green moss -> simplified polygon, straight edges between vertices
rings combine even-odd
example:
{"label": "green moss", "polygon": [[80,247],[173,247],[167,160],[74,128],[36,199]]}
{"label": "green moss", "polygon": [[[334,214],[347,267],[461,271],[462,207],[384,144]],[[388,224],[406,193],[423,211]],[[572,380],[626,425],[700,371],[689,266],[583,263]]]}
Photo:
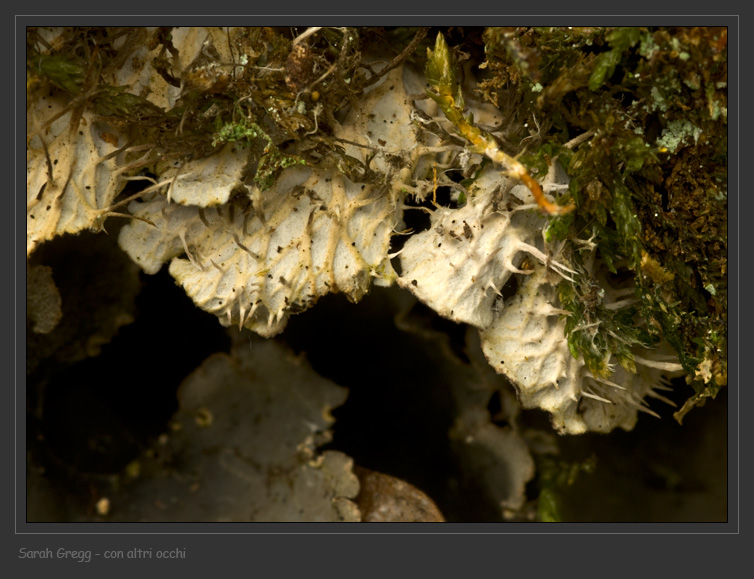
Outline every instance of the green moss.
{"label": "green moss", "polygon": [[29,64],[30,72],[46,79],[57,87],[73,95],[79,94],[86,76],[86,66],[82,59],[80,59],[58,54],[59,55],[39,55],[31,59]]}
{"label": "green moss", "polygon": [[612,372],[609,366],[612,355],[625,368],[632,373],[636,371],[631,350],[634,346],[651,347],[655,341],[649,333],[637,327],[636,320],[638,309],[631,307],[615,310],[606,308],[603,303],[604,290],[596,280],[582,273],[575,284],[565,280],[558,285],[559,297],[562,307],[573,314],[566,317],[566,333],[571,354],[576,358],[582,356],[589,371],[596,376],[608,378]]}
{"label": "green moss", "polygon": [[589,80],[589,88],[593,91],[597,91],[614,73],[621,60],[626,57],[628,50],[634,46],[640,39],[640,29],[632,27],[626,27],[612,30],[607,34],[606,39],[610,47],[609,50],[598,55],[593,64],[593,68]]}
{"label": "green moss", "polygon": [[240,121],[232,122],[222,125],[213,137],[212,144],[214,146],[225,143],[238,142],[242,146],[246,147],[250,146],[250,142],[256,139],[263,139],[268,145],[272,142],[269,136],[255,123],[251,123],[245,119],[241,119]]}
{"label": "green moss", "polygon": [[265,191],[273,186],[281,172],[286,168],[296,165],[305,165],[306,161],[299,157],[291,155],[286,155],[280,152],[274,145],[261,156],[254,179],[261,191]]}
{"label": "green moss", "polygon": [[[333,137],[337,111],[354,104],[364,89],[381,75],[362,63],[362,48],[382,44],[385,34],[377,29],[366,29],[363,37],[357,28],[323,28],[300,43],[293,40],[304,28],[240,27],[227,30],[227,39],[234,61],[224,62],[211,42],[204,45],[201,52],[187,68],[177,66],[179,54],[174,45],[170,27],[152,29],[134,28],[65,28],[52,50],[33,28],[27,33],[27,96],[37,99],[48,86],[69,99],[69,107],[91,109],[100,117],[132,134],[134,146],[143,145],[140,153],[128,159],[147,171],[158,163],[187,161],[211,155],[226,142],[253,149],[248,175],[264,190],[272,185],[282,169],[297,164],[314,163],[337,154],[338,146]],[[145,71],[154,73],[168,84],[182,91],[173,109],[163,111],[145,99],[108,83],[116,70],[146,46],[152,52]],[[418,29],[401,38],[392,35],[390,39],[400,53],[425,29]],[[361,177],[377,178],[362,168]],[[359,170],[348,174],[358,179]],[[410,57],[410,49],[402,58]]]}
{"label": "green moss", "polygon": [[[591,240],[612,273],[633,276],[640,301],[636,318],[648,321],[643,337],[632,334],[633,323],[627,317],[619,322],[598,307],[586,312],[583,300],[593,280],[578,278],[575,284],[561,287],[561,300],[576,316],[588,315],[607,329],[611,323],[627,343],[663,337],[676,349],[693,391],[691,405],[713,396],[727,381],[727,62],[727,34],[725,28],[640,28],[608,29],[524,28],[488,29],[484,34],[487,70],[493,75],[480,84],[480,93],[495,104],[504,97],[520,106],[513,120],[537,117],[541,130],[536,139],[528,139],[528,154],[521,159],[529,168],[543,170],[546,160],[558,155],[571,179],[569,189],[578,208],[574,213],[556,218],[547,228],[548,239]],[[574,354],[583,354],[591,368],[600,371],[607,350],[622,357],[621,344],[589,337],[572,323],[567,338]],[[521,121],[517,133],[514,123],[512,141],[529,137]],[[566,143],[583,134],[589,135],[566,153]],[[532,90],[535,81],[544,87],[537,95]],[[581,256],[575,251],[574,260],[579,265]]]}

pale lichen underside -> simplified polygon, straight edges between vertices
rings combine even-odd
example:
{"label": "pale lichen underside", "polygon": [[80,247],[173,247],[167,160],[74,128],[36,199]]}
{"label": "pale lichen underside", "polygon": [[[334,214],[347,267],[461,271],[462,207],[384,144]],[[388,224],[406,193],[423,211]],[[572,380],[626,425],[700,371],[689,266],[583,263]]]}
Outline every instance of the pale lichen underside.
{"label": "pale lichen underside", "polygon": [[534,273],[524,280],[515,296],[510,299],[492,325],[481,332],[483,350],[491,365],[499,372],[507,376],[516,387],[523,408],[540,408],[551,413],[552,424],[560,433],[577,434],[588,431],[607,432],[617,427],[630,431],[636,423],[638,410],[649,411],[643,399],[648,396],[663,398],[654,391],[664,389],[661,366],[671,369],[672,364],[652,364],[651,359],[663,358],[661,352],[644,350],[638,358],[637,373],[633,374],[614,362],[612,375],[607,379],[595,377],[587,369],[581,356],[577,359],[571,355],[565,336],[564,312],[557,307],[557,277],[543,267],[537,267]]}
{"label": "pale lichen underside", "polygon": [[[364,106],[351,111],[335,132],[346,154],[366,164],[367,159],[384,177],[368,183],[353,183],[327,160],[321,167],[290,167],[282,172],[273,187],[262,192],[255,184],[240,183],[243,154],[231,146],[207,159],[170,171],[159,178],[172,200],[160,194],[147,202],[132,202],[130,212],[152,223],[134,222],[123,227],[119,243],[149,273],[154,273],[170,259],[170,272],[199,307],[218,316],[224,324],[245,326],[267,337],[283,330],[289,315],[306,309],[328,292],[342,292],[355,302],[363,296],[373,280],[390,285],[396,276],[388,257],[390,238],[402,219],[402,184],[412,182],[418,162],[436,153],[431,147],[419,147],[414,129],[406,130],[411,107],[404,81],[416,83],[416,74],[400,66],[386,75],[366,93]],[[191,176],[207,174],[206,167],[222,165],[234,169],[201,181]],[[233,189],[246,192],[219,206],[202,209],[194,205],[211,205],[230,197]],[[386,106],[391,112],[390,121],[384,118]]]}
{"label": "pale lichen underside", "polygon": [[64,110],[64,103],[59,99],[43,95],[33,103],[27,113],[27,135],[34,135],[27,147],[27,257],[41,243],[64,233],[75,233],[100,226],[108,209],[124,185],[122,163],[118,148],[126,145],[109,126],[95,120],[94,114],[83,112],[79,126],[71,128],[72,111],[65,112],[45,128],[47,121]]}
{"label": "pale lichen underside", "polygon": [[199,307],[218,316],[224,324],[243,325],[267,337],[282,331],[289,313],[306,309],[320,297],[330,292],[342,292],[355,301],[365,293],[374,275],[391,275],[392,270],[386,257],[393,225],[396,219],[396,201],[390,193],[369,185],[354,184],[332,170],[321,171],[309,168],[292,168],[283,174],[273,189],[261,193],[253,187],[249,206],[244,210],[233,204],[211,209],[176,206],[159,197],[147,203],[134,202],[130,208],[135,215],[151,220],[157,228],[143,222],[134,222],[123,228],[119,243],[148,272],[156,271],[166,260],[171,259],[170,272]]}
{"label": "pale lichen underside", "polygon": [[494,303],[503,287],[512,274],[521,272],[519,265],[527,254],[544,260],[545,256],[537,246],[542,244],[541,230],[545,220],[534,212],[507,209],[506,204],[512,199],[520,205],[521,201],[511,190],[506,195],[501,192],[508,180],[492,169],[498,176],[498,184],[481,191],[460,209],[437,208],[432,214],[430,230],[412,236],[406,243],[401,254],[402,277],[397,282],[443,316],[460,323],[468,323],[482,329],[492,323]]}
{"label": "pale lichen underside", "polygon": [[[595,377],[586,368],[583,356],[572,357],[565,332],[565,316],[570,315],[559,306],[557,283],[576,275],[562,251],[562,244],[551,246],[545,242],[543,232],[548,222],[535,208],[530,192],[523,186],[514,187],[492,169],[487,169],[475,184],[474,195],[464,207],[457,209],[438,208],[432,213],[430,229],[409,239],[401,254],[402,275],[397,282],[444,317],[460,323],[469,323],[479,329],[484,353],[491,365],[513,383],[523,408],[539,408],[549,412],[555,429],[564,434],[575,434],[590,431],[607,432],[617,427],[632,430],[639,411],[651,412],[644,401],[647,396],[665,399],[655,391],[665,389],[662,376],[680,369],[675,358],[662,351],[636,350],[637,373],[628,372],[614,360],[610,360],[611,375],[607,378]],[[555,162],[543,184],[544,191],[559,189],[564,184],[554,182],[563,175]],[[514,295],[504,300],[500,292],[512,275],[516,277],[518,287]],[[616,302],[607,290],[605,300]]]}
{"label": "pale lichen underside", "polygon": [[[228,202],[234,190],[241,185],[249,156],[248,150],[236,145],[228,144],[219,152],[211,156],[181,164],[175,161],[172,166],[160,172],[160,178],[162,182],[168,183],[166,195],[169,201],[188,206],[207,207],[219,206]],[[208,182],[213,185],[208,187]]]}

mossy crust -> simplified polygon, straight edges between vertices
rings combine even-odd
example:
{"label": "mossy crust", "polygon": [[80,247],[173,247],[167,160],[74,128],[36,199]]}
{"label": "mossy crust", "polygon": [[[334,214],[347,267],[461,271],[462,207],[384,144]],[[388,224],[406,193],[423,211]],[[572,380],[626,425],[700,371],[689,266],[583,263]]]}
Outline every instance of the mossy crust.
{"label": "mossy crust", "polygon": [[[676,350],[695,393],[676,415],[679,422],[690,408],[715,395],[727,382],[727,29],[714,27],[674,28],[519,28],[486,28],[483,37],[488,77],[479,83],[478,91],[491,102],[512,110],[511,146],[528,147],[522,161],[534,172],[544,172],[550,160],[557,156],[571,177],[570,190],[578,210],[554,220],[549,231],[550,237],[594,243],[616,279],[634,277],[640,302],[637,314],[648,323],[638,332],[631,321],[590,307],[595,280],[581,278],[575,285],[563,281],[560,294],[563,305],[579,318],[593,317],[612,331],[604,335],[619,336],[649,344],[664,336]],[[577,333],[569,333],[570,347],[596,366],[605,350],[614,349],[619,341],[607,339],[598,344]]]}
{"label": "mossy crust", "polygon": [[[500,150],[519,158],[533,176],[543,175],[556,156],[571,176],[569,201],[577,210],[552,218],[549,237],[593,244],[616,279],[634,278],[639,300],[635,317],[612,315],[590,297],[597,282],[584,273],[574,283],[563,281],[559,297],[567,310],[605,324],[605,340],[592,341],[579,332],[569,332],[569,344],[595,370],[611,351],[629,368],[632,360],[621,351],[621,344],[651,344],[663,337],[675,348],[695,393],[676,415],[679,421],[691,407],[716,394],[727,382],[727,29],[712,27],[664,28],[520,27],[516,28],[442,29],[459,70],[436,71],[465,79],[464,61],[483,61],[475,91],[505,113]],[[181,164],[213,154],[229,142],[252,152],[245,174],[263,190],[271,188],[285,167],[298,164],[331,166],[356,183],[379,180],[374,168],[349,156],[335,134],[343,109],[357,103],[364,90],[407,58],[422,66],[437,31],[424,28],[284,28],[256,27],[218,30],[187,63],[174,44],[175,28],[66,28],[53,39],[44,29],[27,29],[27,107],[42,95],[56,94],[68,102],[58,116],[71,112],[71,127],[78,126],[86,110],[130,137],[125,149],[129,170],[150,174],[158,164]],[[157,98],[147,90],[129,92],[118,82],[120,71],[148,69],[173,97]],[[363,51],[386,47],[389,64],[378,73],[362,60]],[[148,54],[149,67],[135,62]],[[580,252],[574,251],[573,262],[579,266]],[[646,325],[637,330],[636,320],[646,320]],[[451,96],[462,106],[461,94]]]}
{"label": "mossy crust", "polygon": [[[304,34],[305,28],[238,27],[224,30],[206,39],[199,54],[188,64],[173,44],[174,28],[81,27],[64,29],[51,46],[42,30],[30,28],[27,34],[27,104],[48,91],[62,92],[70,98],[68,108],[78,111],[74,124],[84,109],[91,109],[99,116],[123,130],[129,127],[133,140],[152,147],[146,156],[142,146],[132,160],[147,171],[157,162],[185,162],[210,155],[230,141],[252,149],[256,153],[248,173],[262,189],[270,188],[282,169],[295,164],[315,164],[331,158],[346,168],[352,161],[333,137],[339,111],[354,103],[364,91],[411,54],[426,33],[426,28],[399,32],[365,28],[326,28],[315,34]],[[152,60],[148,71],[178,97],[166,99],[172,106],[160,109],[144,95],[128,93],[113,81],[129,59],[139,59],[147,55]],[[393,46],[391,65],[377,73],[361,60],[363,46]],[[353,167],[350,176],[368,173],[367,167]]]}

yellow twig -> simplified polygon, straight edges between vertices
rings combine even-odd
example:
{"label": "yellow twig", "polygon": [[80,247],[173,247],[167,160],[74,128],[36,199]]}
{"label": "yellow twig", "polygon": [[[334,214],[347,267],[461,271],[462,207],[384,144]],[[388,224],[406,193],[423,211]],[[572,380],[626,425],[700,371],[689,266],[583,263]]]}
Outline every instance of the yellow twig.
{"label": "yellow twig", "polygon": [[[488,157],[494,162],[506,167],[510,176],[519,180],[531,191],[537,203],[542,210],[551,215],[563,215],[576,208],[573,204],[563,206],[555,204],[547,200],[539,183],[529,175],[528,171],[519,161],[502,151],[492,135],[473,125],[463,115],[462,95],[456,83],[451,54],[443,36],[440,32],[437,38],[434,52],[428,49],[427,78],[438,93],[429,92],[429,96],[436,101],[447,118],[455,126],[459,133],[473,145],[472,150]],[[436,189],[436,173],[435,175],[435,191]],[[460,103],[456,103],[456,96]]]}

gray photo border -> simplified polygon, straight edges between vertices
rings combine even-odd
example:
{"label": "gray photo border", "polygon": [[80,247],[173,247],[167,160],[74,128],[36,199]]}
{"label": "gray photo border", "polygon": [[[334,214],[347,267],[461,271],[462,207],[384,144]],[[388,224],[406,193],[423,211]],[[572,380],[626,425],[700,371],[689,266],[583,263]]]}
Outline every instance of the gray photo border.
{"label": "gray photo border", "polygon": [[[606,573],[618,568],[632,569],[661,544],[678,571],[693,563],[700,575],[707,562],[723,562],[727,548],[737,544],[740,533],[740,445],[739,336],[740,156],[740,15],[602,15],[598,16],[526,14],[511,16],[489,14],[469,15],[351,15],[293,14],[252,16],[222,15],[78,16],[52,15],[60,6],[50,7],[49,16],[23,14],[31,7],[17,6],[14,21],[15,88],[15,168],[14,219],[13,229],[15,317],[3,326],[15,328],[12,388],[6,388],[6,408],[13,408],[14,443],[6,456],[14,456],[13,478],[4,496],[13,497],[14,509],[7,510],[6,524],[12,528],[5,554],[28,573],[32,566],[40,571],[61,567],[53,561],[36,561],[34,565],[16,559],[19,548],[65,547],[95,549],[128,548],[148,545],[158,548],[188,548],[193,557],[179,563],[182,572],[203,571],[238,568],[254,572],[249,560],[270,562],[283,574],[297,570],[315,570],[318,563],[333,571],[340,565],[324,560],[324,555],[348,562],[347,569],[391,569],[388,562],[408,549],[427,557],[427,572],[439,561],[448,573],[498,562],[500,571],[510,567],[502,560],[509,557],[521,564],[521,570],[555,568],[565,570],[578,561],[589,567],[595,564]],[[25,380],[24,363],[25,325],[21,317],[25,302],[25,265],[21,255],[26,221],[20,202],[23,185],[24,79],[24,27],[28,25],[106,25],[116,22],[120,25],[240,25],[244,24],[287,25],[406,25],[429,24],[463,26],[518,25],[724,25],[729,27],[729,141],[732,152],[729,169],[731,195],[729,228],[731,243],[729,261],[731,265],[729,341],[729,438],[728,523],[711,524],[656,523],[652,524],[476,524],[369,525],[252,523],[248,524],[124,524],[120,523],[34,524],[25,523]],[[693,552],[689,535],[734,535],[722,552],[719,537],[707,537],[709,553]],[[672,544],[658,535],[674,535]],[[375,535],[367,540],[352,537],[366,534]],[[549,548],[546,557],[541,555],[542,546]],[[151,560],[148,566],[164,566]],[[106,564],[99,571],[110,573]]]}

